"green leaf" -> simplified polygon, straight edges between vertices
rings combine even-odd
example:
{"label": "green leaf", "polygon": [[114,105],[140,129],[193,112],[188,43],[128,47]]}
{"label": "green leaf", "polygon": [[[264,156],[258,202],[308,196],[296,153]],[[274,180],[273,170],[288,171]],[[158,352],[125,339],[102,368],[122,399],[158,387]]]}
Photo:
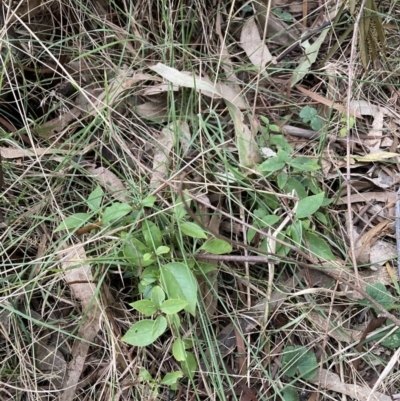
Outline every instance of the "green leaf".
{"label": "green leaf", "polygon": [[262,217],[262,219],[261,220],[266,224],[262,225],[263,227],[267,226],[268,227],[273,225],[280,221],[280,216],[274,215],[269,215]]}
{"label": "green leaf", "polygon": [[303,184],[297,179],[293,177],[289,177],[291,178],[288,178],[287,183],[285,187],[285,191],[286,193],[290,193],[294,190],[299,198],[302,199],[306,197],[307,193],[305,189]]}
{"label": "green leaf", "polygon": [[287,182],[288,176],[284,171],[282,171],[278,174],[277,179],[277,184],[279,188],[279,189],[283,189],[285,186]]}
{"label": "green leaf", "polygon": [[123,341],[131,345],[143,347],[151,344],[167,329],[167,324],[166,319],[162,316],[158,316],[164,319],[164,323],[159,321],[149,320],[145,319],[138,322],[131,326],[127,332],[122,338]]}
{"label": "green leaf", "polygon": [[182,369],[186,376],[187,376],[191,379],[193,379],[194,375],[198,368],[196,359],[192,352],[186,352],[186,360],[181,362],[181,365]]}
{"label": "green leaf", "polygon": [[228,254],[232,252],[232,248],[231,244],[224,240],[216,238],[209,241],[202,245],[200,249],[215,255]]}
{"label": "green leaf", "polygon": [[100,208],[102,202],[103,194],[104,194],[102,188],[98,185],[91,193],[86,201],[86,202],[88,206],[91,210],[93,212],[98,212]]}
{"label": "green leaf", "polygon": [[189,267],[181,263],[173,262],[164,266],[160,269],[161,281],[162,285],[168,296],[168,298],[186,300],[188,304],[185,310],[194,316],[196,315],[197,293],[197,282]]}
{"label": "green leaf", "polygon": [[295,157],[297,158],[292,158],[289,163],[291,167],[292,167],[301,171],[315,171],[320,169],[320,167],[318,163],[318,160],[314,158],[302,157]]}
{"label": "green leaf", "polygon": [[181,224],[180,223],[180,228],[184,234],[188,236],[193,238],[206,239],[207,237],[206,233],[205,232],[198,224],[191,222],[185,222]]}
{"label": "green leaf", "polygon": [[294,152],[292,151],[294,151],[292,147],[287,141],[284,135],[271,135],[270,140],[270,144],[271,146],[275,146],[284,150],[289,154]]}
{"label": "green leaf", "polygon": [[157,338],[161,336],[165,331],[168,325],[166,317],[159,315],[154,322],[154,325],[152,329],[152,334],[154,338]]}
{"label": "green leaf", "polygon": [[297,390],[292,386],[285,386],[282,392],[283,401],[299,401],[300,399]]}
{"label": "green leaf", "polygon": [[289,232],[290,237],[294,243],[295,244],[298,246],[301,245],[302,239],[302,233],[303,229],[302,225],[300,221],[296,221],[289,226],[290,231]]}
{"label": "green leaf", "polygon": [[318,363],[314,353],[305,347],[301,346],[289,346],[284,349],[282,360],[282,368],[285,375],[292,378],[296,376],[296,374],[301,378],[305,380],[310,380],[316,376],[318,367]]}
{"label": "green leaf", "polygon": [[177,338],[174,343],[172,348],[172,352],[174,357],[177,361],[181,362],[186,360],[186,354],[187,354],[184,346],[184,342],[179,338]]}
{"label": "green leaf", "polygon": [[128,203],[115,202],[109,206],[105,208],[102,218],[103,226],[106,226],[114,222],[127,214],[132,211],[132,208]]}
{"label": "green leaf", "polygon": [[170,252],[170,248],[166,246],[161,246],[156,249],[156,255],[160,255],[165,254]]}
{"label": "green leaf", "polygon": [[316,212],[322,204],[322,203],[324,199],[324,192],[320,192],[319,194],[306,197],[306,198],[300,200],[299,202],[295,213],[297,218],[300,219],[308,217]]}
{"label": "green leaf", "polygon": [[152,376],[151,375],[146,369],[142,368],[141,368],[139,373],[139,377],[140,381],[150,381],[152,380]]}
{"label": "green leaf", "polygon": [[327,260],[334,260],[336,259],[332,252],[331,251],[327,243],[319,236],[314,233],[313,233],[306,231],[305,234],[305,238],[307,241],[309,246],[309,250],[316,256],[322,259]]}
{"label": "green leaf", "polygon": [[156,249],[162,245],[162,235],[160,230],[153,222],[146,220],[143,222],[142,232],[145,242],[150,249]]}
{"label": "green leaf", "polygon": [[302,119],[304,123],[308,123],[309,122],[314,118],[316,117],[318,113],[316,109],[312,107],[307,105],[302,108],[299,115]]}
{"label": "green leaf", "polygon": [[188,302],[186,300],[178,299],[168,299],[162,303],[160,307],[161,311],[168,315],[177,313],[179,312],[188,306]]}
{"label": "green leaf", "polygon": [[144,254],[148,253],[148,248],[140,241],[135,238],[133,238],[128,240],[128,239],[124,242],[122,251],[125,258],[128,262],[137,267],[145,267],[150,265],[154,262],[151,260],[144,261],[143,258]]}
{"label": "green leaf", "polygon": [[86,213],[76,213],[64,219],[62,223],[61,222],[54,231],[54,232],[58,232],[64,230],[72,230],[77,228],[87,223],[91,216],[90,214]]}
{"label": "green leaf", "polygon": [[277,153],[277,159],[282,162],[287,163],[290,161],[290,158],[287,152],[282,149],[279,149]]}
{"label": "green leaf", "polygon": [[[174,211],[177,221],[180,221],[187,213],[183,204],[182,197],[178,197]],[[190,206],[191,200],[191,199],[187,194],[187,190],[185,190],[184,196],[184,200],[185,200],[188,206]]]}
{"label": "green leaf", "polygon": [[[384,307],[387,311],[393,308],[394,301],[392,296],[388,290],[386,288],[384,284],[380,283],[376,283],[372,285],[367,285],[366,289],[366,293],[371,296],[374,300]],[[365,302],[376,310],[378,310],[367,300],[365,300]]]}
{"label": "green leaf", "polygon": [[259,170],[263,172],[274,172],[280,170],[285,166],[285,162],[283,162],[276,157],[272,157],[265,161],[259,166]]}
{"label": "green leaf", "polygon": [[158,309],[157,305],[151,300],[144,299],[144,300],[137,301],[129,304],[132,307],[141,313],[147,316],[150,316],[156,313]]}
{"label": "green leaf", "polygon": [[177,383],[179,379],[183,377],[183,373],[180,371],[173,371],[175,372],[170,372],[165,375],[161,382],[161,384],[168,386],[172,386],[176,384]]}
{"label": "green leaf", "polygon": [[[328,220],[326,216],[322,213],[317,211],[315,214],[315,216],[319,221],[325,225],[328,225]],[[321,206],[324,206],[324,202],[323,202]]]}
{"label": "green leaf", "polygon": [[382,340],[380,344],[385,347],[392,349],[398,349],[400,346],[400,330],[396,330],[396,331],[387,337],[383,340]]}
{"label": "green leaf", "polygon": [[310,122],[310,125],[313,130],[318,131],[322,129],[324,125],[324,123],[322,119],[318,117],[314,117]]}
{"label": "green leaf", "polygon": [[157,199],[157,197],[155,196],[148,196],[142,200],[142,205],[143,207],[147,207],[151,208],[153,207],[155,202]]}
{"label": "green leaf", "polygon": [[180,315],[174,314],[170,315],[166,315],[169,325],[176,335],[179,333],[180,328],[181,324],[179,316]]}
{"label": "green leaf", "polygon": [[151,299],[157,307],[158,309],[164,301],[165,299],[165,293],[161,287],[159,286],[155,286],[152,288],[151,295]]}

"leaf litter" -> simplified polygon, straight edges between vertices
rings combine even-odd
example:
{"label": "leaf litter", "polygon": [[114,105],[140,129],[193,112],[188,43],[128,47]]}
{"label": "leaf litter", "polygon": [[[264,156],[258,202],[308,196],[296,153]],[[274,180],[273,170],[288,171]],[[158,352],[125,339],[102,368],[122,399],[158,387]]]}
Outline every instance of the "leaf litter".
{"label": "leaf litter", "polygon": [[[316,2],[290,2],[214,4],[215,13],[205,13],[201,5],[162,11],[168,14],[167,26],[155,2],[133,5],[133,15],[105,1],[83,10],[77,3],[53,1],[45,4],[34,2],[14,10],[5,2],[7,38],[1,51],[4,78],[2,82],[1,149],[3,176],[1,206],[6,221],[1,229],[2,289],[0,321],[2,356],[9,371],[17,372],[18,360],[23,362],[17,375],[2,375],[0,390],[14,400],[19,390],[29,396],[47,392],[61,400],[84,399],[88,391],[99,390],[99,399],[161,399],[178,383],[176,395],[208,399],[215,389],[228,389],[220,399],[242,394],[242,400],[273,399],[277,393],[295,400],[303,390],[324,399],[342,398],[386,400],[400,392],[396,379],[398,336],[387,333],[397,316],[398,275],[392,263],[398,256],[398,155],[396,85],[383,68],[367,69],[377,51],[364,47],[383,42],[379,18],[393,8],[385,1],[371,15],[380,37],[362,42],[370,34],[362,19],[355,64],[351,63],[345,46],[356,49],[341,27],[352,22],[350,7],[338,8],[323,0],[320,15],[314,13]],[[87,215],[87,196],[96,185],[103,187],[104,195],[95,212],[109,224],[77,236],[58,229],[64,217]],[[141,289],[155,282],[175,306],[182,304],[191,315],[179,314],[181,321],[167,319],[169,308],[165,304],[151,321],[126,306],[143,296],[160,299]],[[88,21],[87,31],[64,31],[71,43],[67,51],[54,51],[53,40],[63,49],[63,40],[53,23],[64,18],[70,6]],[[146,349],[131,347],[124,335],[139,324],[147,326]],[[35,352],[26,358],[22,351],[28,342],[27,332],[35,339]],[[178,203],[180,185],[188,196],[186,207]],[[197,390],[180,377],[185,375],[199,381]],[[376,318],[383,321],[358,344]],[[375,1],[368,2],[360,17],[376,9]],[[352,99],[346,98],[348,78],[353,77]],[[136,16],[128,29],[122,17]],[[386,304],[378,294],[379,287],[391,301]],[[154,272],[154,257],[161,269],[159,277]],[[122,218],[109,219],[110,209]],[[71,92],[63,94],[63,84],[69,84]],[[262,161],[262,150],[268,150],[268,160]],[[165,40],[180,45],[168,49]],[[339,41],[337,53],[329,51]],[[100,36],[100,25],[109,35]],[[18,313],[32,318],[17,319]]]}

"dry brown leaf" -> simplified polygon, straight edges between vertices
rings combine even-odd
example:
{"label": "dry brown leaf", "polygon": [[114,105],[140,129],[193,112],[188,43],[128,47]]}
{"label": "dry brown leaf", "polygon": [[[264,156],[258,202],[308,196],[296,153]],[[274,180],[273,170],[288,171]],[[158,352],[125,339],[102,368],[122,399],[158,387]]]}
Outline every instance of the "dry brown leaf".
{"label": "dry brown leaf", "polygon": [[[228,108],[231,117],[234,124],[239,155],[239,160],[242,165],[246,167],[253,167],[262,160],[261,154],[259,150],[253,134],[250,130],[244,123],[244,118],[243,114],[236,105],[229,100],[224,98],[226,104]],[[204,91],[222,97],[222,94],[215,88],[203,79],[195,76],[184,73],[160,63],[150,68],[174,84],[185,87],[193,88],[199,91]]]}
{"label": "dry brown leaf", "polygon": [[[394,192],[368,192],[364,193],[352,194],[350,197],[350,203],[363,202],[370,202],[374,200],[378,202],[387,202],[392,203],[396,202],[397,198],[397,194]],[[345,197],[340,198],[337,203],[338,205],[347,204],[348,200],[347,196],[343,196]]]}
{"label": "dry brown leaf", "polygon": [[72,360],[69,362],[63,385],[64,390],[60,397],[60,401],[72,401],[75,397],[75,389],[78,383],[84,367],[90,344],[93,342],[100,328],[100,324],[101,310],[96,299],[96,286],[93,282],[91,267],[87,262],[86,254],[83,246],[80,242],[63,250],[61,257],[61,265],[64,272],[64,279],[67,286],[69,286],[72,294],[80,303],[82,312],[82,319],[78,331],[78,336],[81,340],[75,340],[71,351]]}
{"label": "dry brown leaf", "polygon": [[138,105],[132,107],[132,111],[141,117],[158,123],[163,123],[168,121],[168,116],[167,103],[166,101],[162,103],[158,102],[148,102]]}
{"label": "dry brown leaf", "polygon": [[99,183],[102,187],[106,189],[106,191],[110,192],[112,196],[121,202],[129,202],[129,198],[126,195],[127,191],[124,184],[114,173],[103,167],[96,168],[92,166],[86,166],[86,170],[91,173],[98,179]]}
{"label": "dry brown leaf", "polygon": [[331,337],[335,339],[340,342],[344,342],[348,344],[361,340],[362,331],[354,330],[350,329],[346,329],[342,327],[327,327],[327,319],[314,311],[310,311],[307,313],[307,317],[320,331],[324,332],[328,329],[327,334]]}
{"label": "dry brown leaf", "polygon": [[69,152],[68,150],[64,150],[55,148],[45,148],[25,149],[19,149],[8,147],[0,147],[0,151],[1,155],[4,159],[11,159],[29,157],[33,157],[46,155],[53,154],[68,154]]}
{"label": "dry brown leaf", "polygon": [[[299,85],[295,86],[298,90],[312,99],[324,105],[334,109],[342,113],[347,114],[347,107],[337,103],[333,102],[333,101],[326,98]],[[361,119],[363,118],[361,114],[358,110],[350,108],[350,115]]]}
{"label": "dry brown leaf", "polygon": [[170,127],[163,128],[161,131],[156,144],[153,157],[153,166],[152,170],[153,172],[150,181],[150,188],[154,190],[158,188],[163,186],[168,174],[169,167],[170,163],[170,153],[175,143],[175,134],[173,130],[174,124],[171,124]]}
{"label": "dry brown leaf", "polygon": [[250,60],[253,65],[261,70],[265,67],[267,63],[271,61],[273,58],[268,48],[263,40],[261,39],[257,25],[253,16],[247,20],[243,26],[241,33],[240,44],[245,51]]}
{"label": "dry brown leaf", "polygon": [[[363,401],[367,400],[372,390],[368,387],[359,385],[355,383],[348,384],[341,381],[338,375],[328,370],[324,369],[320,369],[317,376],[310,381],[315,384],[321,386],[321,390],[322,389],[333,391],[342,394],[346,395],[356,400]],[[370,399],[372,401],[392,401],[391,397],[378,392],[375,392]]]}
{"label": "dry brown leaf", "polygon": [[378,236],[387,226],[390,222],[388,220],[384,220],[376,225],[371,229],[367,231],[360,237],[353,235],[355,242],[355,250],[358,263],[363,263],[365,264],[370,262],[370,252],[371,248],[376,241]]}
{"label": "dry brown leaf", "polygon": [[47,344],[46,340],[42,340],[34,344],[35,348],[35,353],[36,367],[44,374],[46,379],[50,381],[55,387],[55,388],[59,389],[63,382],[67,367],[66,360],[61,352],[57,343],[53,343]]}

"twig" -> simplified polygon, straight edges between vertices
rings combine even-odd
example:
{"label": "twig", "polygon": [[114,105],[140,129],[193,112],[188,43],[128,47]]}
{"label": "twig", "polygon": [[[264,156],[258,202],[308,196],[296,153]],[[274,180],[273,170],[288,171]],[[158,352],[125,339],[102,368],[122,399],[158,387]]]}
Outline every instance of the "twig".
{"label": "twig", "polygon": [[[395,228],[396,236],[397,256],[397,265],[399,276],[400,278],[400,198],[398,198],[395,205]],[[399,189],[396,195],[400,195],[400,186]]]}

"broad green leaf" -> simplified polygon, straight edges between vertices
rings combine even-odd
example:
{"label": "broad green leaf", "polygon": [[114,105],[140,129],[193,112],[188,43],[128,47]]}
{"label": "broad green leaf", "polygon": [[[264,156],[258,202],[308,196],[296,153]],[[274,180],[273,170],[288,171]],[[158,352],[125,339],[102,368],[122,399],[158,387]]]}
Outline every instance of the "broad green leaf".
{"label": "broad green leaf", "polygon": [[286,172],[282,171],[278,174],[277,179],[277,184],[279,188],[279,189],[283,189],[285,186],[287,182],[288,176]]}
{"label": "broad green leaf", "polygon": [[383,346],[392,349],[398,349],[400,346],[400,330],[396,330],[396,331],[387,337],[383,339],[379,344]]}
{"label": "broad green leaf", "polygon": [[159,274],[159,267],[157,266],[149,266],[144,269],[141,276],[142,281],[146,281],[149,284],[154,283],[154,282],[159,280],[160,275]]}
{"label": "broad green leaf", "polygon": [[[326,216],[322,213],[317,211],[315,214],[315,216],[319,221],[325,225],[328,225],[328,220]],[[323,207],[323,204],[322,205]]]}
{"label": "broad green leaf", "polygon": [[130,303],[130,306],[137,310],[141,313],[147,316],[150,316],[156,313],[158,309],[157,305],[151,300],[144,299],[144,300],[137,301],[132,303]]}
{"label": "broad green leaf", "polygon": [[268,227],[273,225],[277,223],[281,219],[280,216],[274,215],[269,215],[262,217],[262,221],[266,224],[262,227],[266,226]]}
{"label": "broad green leaf", "polygon": [[[393,309],[393,305],[394,301],[392,296],[388,290],[386,288],[384,284],[380,283],[376,283],[372,285],[367,285],[366,290],[367,294],[369,295],[387,310]],[[362,300],[368,304],[370,304],[367,300]],[[369,306],[373,307],[376,311],[376,309],[372,304]]]}
{"label": "broad green leaf", "polygon": [[187,376],[191,379],[193,379],[194,375],[198,368],[196,359],[192,352],[186,352],[186,360],[181,362],[181,365],[182,369],[186,376]]}
{"label": "broad green leaf", "polygon": [[64,219],[62,223],[61,222],[54,231],[55,232],[61,231],[64,230],[72,230],[77,228],[87,223],[91,216],[87,213],[76,213]]}
{"label": "broad green leaf", "polygon": [[313,233],[306,231],[304,234],[306,239],[308,243],[309,249],[314,255],[322,259],[327,260],[334,260],[336,259],[332,252],[331,251],[327,243],[319,236],[314,233]]}
{"label": "broad green leaf", "polygon": [[174,299],[178,298],[179,299],[186,300],[188,304],[185,310],[194,316],[196,315],[197,293],[197,282],[189,267],[181,263],[174,262],[163,266],[160,270],[161,283],[169,298]]}
{"label": "broad green leaf", "polygon": [[289,154],[293,153],[293,151],[294,151],[292,147],[287,141],[284,135],[271,135],[270,140],[270,142],[269,140],[271,146],[275,145],[275,146],[280,148],[284,150]]}
{"label": "broad green leaf", "polygon": [[160,230],[153,222],[146,220],[143,223],[142,232],[145,242],[150,249],[156,249],[162,245],[162,235]]}
{"label": "broad green leaf", "polygon": [[311,43],[307,40],[303,41],[301,45],[304,49],[304,56],[300,60],[299,64],[294,71],[292,77],[291,85],[292,87],[298,82],[302,80],[309,71],[310,67],[317,59],[320,47],[324,41],[329,29],[323,29],[318,37]]}
{"label": "broad green leaf", "polygon": [[250,243],[252,242],[256,234],[256,231],[254,229],[250,228],[247,231],[247,242]]}
{"label": "broad green leaf", "polygon": [[165,317],[160,315],[155,319],[154,324],[152,331],[152,336],[155,338],[157,338],[163,334],[167,328],[168,325],[167,320]]}
{"label": "broad green leaf", "polygon": [[324,124],[323,120],[319,117],[317,116],[310,121],[310,125],[311,127],[314,131],[318,131],[322,129],[324,125]]}
{"label": "broad green leaf", "polygon": [[168,386],[172,386],[176,384],[177,383],[179,379],[183,377],[183,373],[180,371],[173,371],[175,372],[171,372],[167,373],[161,381],[161,384]]}
{"label": "broad green leaf", "polygon": [[173,355],[176,360],[181,362],[186,360],[186,352],[183,341],[179,338],[177,338],[174,342],[172,349],[172,351]]}
{"label": "broad green leaf", "polygon": [[[167,328],[167,323],[164,317],[165,321],[163,325],[153,320],[147,320],[149,319],[142,320],[132,325],[125,335],[122,338],[123,341],[131,345],[143,347],[152,344]],[[164,331],[162,330],[164,326]]]}
{"label": "broad green leaf", "polygon": [[272,157],[265,161],[259,166],[259,170],[263,172],[274,172],[280,170],[285,166],[285,162],[283,162],[276,157]]}
{"label": "broad green leaf", "polygon": [[303,184],[297,179],[293,177],[289,177],[287,181],[285,188],[285,192],[288,193],[292,193],[293,189],[294,190],[298,197],[301,199],[305,198],[307,195],[307,193]]}
{"label": "broad green leaf", "polygon": [[[177,202],[176,200],[176,205],[174,209],[175,216],[177,221],[181,221],[183,217],[187,214],[187,212],[183,204],[182,197],[178,197]],[[186,202],[189,207],[192,199],[186,194],[188,193],[184,193],[184,199]]]}
{"label": "broad green leaf", "polygon": [[310,380],[316,376],[318,367],[318,363],[315,354],[311,350],[307,350],[307,348],[302,346],[289,346],[284,349],[282,360],[282,368],[285,375],[292,378],[297,375],[301,378],[305,380]]}
{"label": "broad green leaf", "polygon": [[156,255],[160,255],[165,254],[170,252],[170,248],[166,246],[161,246],[156,249]]}
{"label": "broad green leaf", "polygon": [[212,254],[219,255],[224,254],[228,254],[232,252],[232,246],[227,241],[220,239],[216,238],[209,241],[202,245],[200,249],[204,251],[209,252]]}
{"label": "broad green leaf", "polygon": [[188,302],[186,300],[178,299],[168,299],[162,303],[160,307],[161,311],[168,315],[177,313],[179,312],[188,306]]}
{"label": "broad green leaf", "polygon": [[216,265],[211,263],[205,262],[198,262],[196,266],[196,270],[195,274],[199,274],[204,275],[210,272],[216,271],[217,269]]}
{"label": "broad green leaf", "polygon": [[114,222],[127,214],[132,211],[132,208],[128,203],[115,202],[109,206],[105,208],[102,218],[103,226],[106,226]]}
{"label": "broad green leaf", "polygon": [[285,386],[282,392],[283,401],[300,401],[300,399],[297,390],[292,386]]}
{"label": "broad green leaf", "polygon": [[98,212],[100,208],[103,196],[103,191],[101,187],[97,186],[91,193],[86,201],[86,202],[88,206],[91,210],[93,212]]}
{"label": "broad green leaf", "polygon": [[180,328],[181,324],[180,319],[178,314],[173,314],[171,315],[166,315],[170,328],[172,329],[176,336],[177,335],[178,335]]}
{"label": "broad green leaf", "polygon": [[181,224],[180,223],[180,228],[184,234],[188,236],[193,238],[206,239],[207,237],[206,233],[205,232],[198,224],[191,222],[185,222]]}
{"label": "broad green leaf", "polygon": [[164,301],[165,299],[165,293],[161,287],[159,286],[155,286],[152,288],[151,295],[151,299],[157,307],[158,309]]}
{"label": "broad green leaf", "polygon": [[320,167],[318,163],[318,160],[314,158],[302,157],[297,157],[292,159],[291,159],[290,163],[289,161],[290,166],[301,171],[315,171],[320,169]]}
{"label": "broad green leaf", "polygon": [[318,113],[316,109],[310,106],[306,105],[301,110],[299,115],[302,119],[304,123],[308,123],[309,122],[314,118],[316,117]]}
{"label": "broad green leaf", "polygon": [[151,375],[146,369],[142,368],[141,368],[139,373],[139,377],[140,381],[147,381],[152,380],[152,376]]}
{"label": "broad green leaf", "polygon": [[150,265],[154,262],[152,260],[144,261],[143,258],[144,254],[148,253],[148,248],[140,241],[135,238],[131,238],[133,239],[126,240],[123,245],[123,253],[128,262],[137,267],[145,267]]}
{"label": "broad green leaf", "polygon": [[287,152],[282,149],[279,149],[277,153],[277,159],[282,162],[287,163],[290,161],[290,158]]}
{"label": "broad green leaf", "polygon": [[148,196],[142,200],[142,205],[143,207],[147,207],[151,208],[153,207],[155,202],[157,199],[157,197],[155,196]]}
{"label": "broad green leaf", "polygon": [[324,192],[322,192],[316,195],[309,196],[300,200],[297,207],[295,215],[299,219],[305,218],[310,216],[316,212],[322,204],[322,203],[324,199]]}
{"label": "broad green leaf", "polygon": [[289,232],[290,237],[294,243],[298,246],[301,245],[303,227],[300,221],[295,221],[289,226],[290,230],[290,234]]}

